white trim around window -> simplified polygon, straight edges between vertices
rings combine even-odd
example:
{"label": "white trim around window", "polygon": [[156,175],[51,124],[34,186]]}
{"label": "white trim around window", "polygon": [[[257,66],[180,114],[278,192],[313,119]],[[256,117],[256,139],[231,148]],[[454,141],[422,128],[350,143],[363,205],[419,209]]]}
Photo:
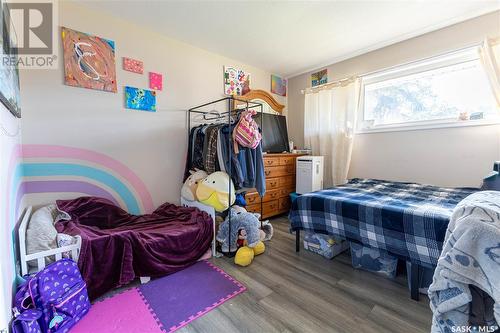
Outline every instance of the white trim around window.
{"label": "white trim around window", "polygon": [[358,112],[358,125],[355,133],[365,133],[388,132],[457,127],[474,126],[480,126],[500,124],[500,109],[494,109],[488,108],[489,112],[483,115],[484,119],[468,120],[458,120],[458,116],[453,118],[428,120],[393,122],[382,123],[380,119],[378,124],[374,125],[375,120],[365,120],[364,118],[366,113],[364,100],[365,96],[365,86],[373,84],[384,85],[385,80],[390,87],[390,82],[400,78],[403,79],[408,76],[413,76],[430,71],[435,71],[448,66],[463,64],[467,66],[470,63],[478,61],[479,55],[477,46],[456,51],[404,65],[395,67],[369,75],[362,77],[362,81],[360,101]]}

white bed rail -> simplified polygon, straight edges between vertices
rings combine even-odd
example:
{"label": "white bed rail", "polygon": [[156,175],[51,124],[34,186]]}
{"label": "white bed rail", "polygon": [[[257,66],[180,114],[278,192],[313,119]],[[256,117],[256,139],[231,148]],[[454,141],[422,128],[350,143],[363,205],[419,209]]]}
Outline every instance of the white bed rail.
{"label": "white bed rail", "polygon": [[212,251],[212,256],[215,257],[221,257],[221,254],[217,253],[216,248],[216,227],[215,216],[216,218],[215,210],[213,207],[209,206],[197,201],[193,201],[187,200],[181,197],[181,205],[185,207],[195,207],[207,213],[212,217],[213,223],[213,230]]}
{"label": "white bed rail", "polygon": [[57,260],[61,259],[64,253],[68,253],[70,258],[77,262],[79,257],[81,245],[81,236],[75,236],[77,243],[66,246],[56,248],[31,254],[27,254],[26,239],[26,232],[31,216],[33,208],[30,205],[26,210],[18,230],[20,257],[21,272],[23,276],[29,273],[28,262],[36,260],[37,264],[36,272],[42,270],[45,266],[45,258],[51,257]]}

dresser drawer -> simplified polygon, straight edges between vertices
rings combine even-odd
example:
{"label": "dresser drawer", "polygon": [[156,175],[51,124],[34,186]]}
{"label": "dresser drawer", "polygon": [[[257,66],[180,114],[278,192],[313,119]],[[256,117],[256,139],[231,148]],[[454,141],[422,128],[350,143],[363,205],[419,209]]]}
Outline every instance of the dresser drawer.
{"label": "dresser drawer", "polygon": [[264,157],[263,159],[263,163],[265,168],[273,166],[278,166],[280,163],[280,157]]}
{"label": "dresser drawer", "polygon": [[285,197],[289,197],[289,194],[293,192],[295,192],[295,186],[291,186],[287,187],[281,188],[278,190],[280,191],[279,196],[281,198]]}
{"label": "dresser drawer", "polygon": [[263,198],[262,197],[262,202],[267,202],[269,201],[278,199],[280,195],[281,190],[279,189],[276,189],[272,190],[266,190],[266,192]]}
{"label": "dresser drawer", "polygon": [[[273,200],[268,202],[262,203],[262,210],[263,208],[262,214],[262,218],[264,218],[278,214],[280,211],[280,204],[279,200]],[[250,205],[245,208],[249,212],[261,213],[261,204],[253,204],[255,205]]]}
{"label": "dresser drawer", "polygon": [[266,202],[262,204],[263,208],[263,217],[270,216],[277,214],[279,211],[279,202],[278,200],[274,200],[272,201]]}
{"label": "dresser drawer", "polygon": [[285,175],[295,174],[295,165],[290,165],[286,166],[280,166],[266,167],[264,173],[265,171],[265,175],[266,179],[269,178],[287,176]]}
{"label": "dresser drawer", "polygon": [[270,190],[275,189],[279,187],[279,178],[266,178],[266,190]]}
{"label": "dresser drawer", "polygon": [[261,198],[257,192],[250,192],[245,195],[245,200],[247,204],[248,205],[257,204],[261,202]]}
{"label": "dresser drawer", "polygon": [[295,175],[291,175],[287,176],[281,177],[279,179],[279,187],[295,187],[295,182],[296,180]]}
{"label": "dresser drawer", "polygon": [[286,156],[282,157],[279,157],[279,165],[295,165],[296,158],[292,156]]}
{"label": "dresser drawer", "polygon": [[282,212],[289,211],[291,206],[291,202],[289,198],[288,197],[284,197],[279,199],[279,211]]}
{"label": "dresser drawer", "polygon": [[258,204],[248,205],[245,207],[248,212],[252,212],[259,213],[261,212],[261,205],[260,203]]}

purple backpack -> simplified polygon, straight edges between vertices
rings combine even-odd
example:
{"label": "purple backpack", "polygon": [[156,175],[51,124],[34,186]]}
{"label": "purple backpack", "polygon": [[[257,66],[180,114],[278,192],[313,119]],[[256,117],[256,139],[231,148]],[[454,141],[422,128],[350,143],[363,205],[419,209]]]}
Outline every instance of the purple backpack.
{"label": "purple backpack", "polygon": [[15,307],[14,311],[17,315],[13,321],[12,327],[14,333],[39,333],[65,333],[74,325],[89,311],[90,305],[87,293],[86,285],[81,276],[76,263],[70,259],[61,259],[49,265],[39,272],[29,277],[25,283],[20,286],[15,296]]}

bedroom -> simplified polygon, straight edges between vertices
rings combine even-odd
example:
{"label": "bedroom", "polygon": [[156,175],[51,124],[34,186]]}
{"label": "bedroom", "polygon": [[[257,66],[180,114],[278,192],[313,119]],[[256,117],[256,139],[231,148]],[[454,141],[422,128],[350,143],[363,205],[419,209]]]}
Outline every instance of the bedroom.
{"label": "bedroom", "polygon": [[[464,219],[461,211],[495,200],[498,183],[493,167],[500,158],[500,6],[498,1],[328,1],[324,2],[84,1],[42,1],[39,5],[1,0],[3,23],[2,84],[0,92],[0,180],[2,233],[0,256],[0,331],[29,324],[54,332],[155,332],[167,331],[330,332],[438,332],[473,327],[495,331],[499,318],[498,278],[498,244],[492,244],[499,221],[485,226],[477,212]],[[73,278],[81,282],[67,286],[86,301],[77,314],[50,309],[50,315],[24,319],[24,311],[35,315],[50,303],[42,291],[26,310],[17,303],[32,281],[42,280],[54,260],[78,268]],[[482,251],[476,262],[485,272],[482,281],[471,271],[464,275],[476,281],[460,282],[446,270],[447,254],[462,250]],[[446,312],[437,307],[442,285],[454,282],[457,294]],[[317,164],[315,183],[302,173],[309,164]],[[493,206],[481,209],[491,217],[498,213]],[[452,240],[462,232],[465,245]],[[476,304],[488,309],[478,314]],[[463,219],[474,226],[465,230]],[[65,300],[63,289],[56,301]]]}

